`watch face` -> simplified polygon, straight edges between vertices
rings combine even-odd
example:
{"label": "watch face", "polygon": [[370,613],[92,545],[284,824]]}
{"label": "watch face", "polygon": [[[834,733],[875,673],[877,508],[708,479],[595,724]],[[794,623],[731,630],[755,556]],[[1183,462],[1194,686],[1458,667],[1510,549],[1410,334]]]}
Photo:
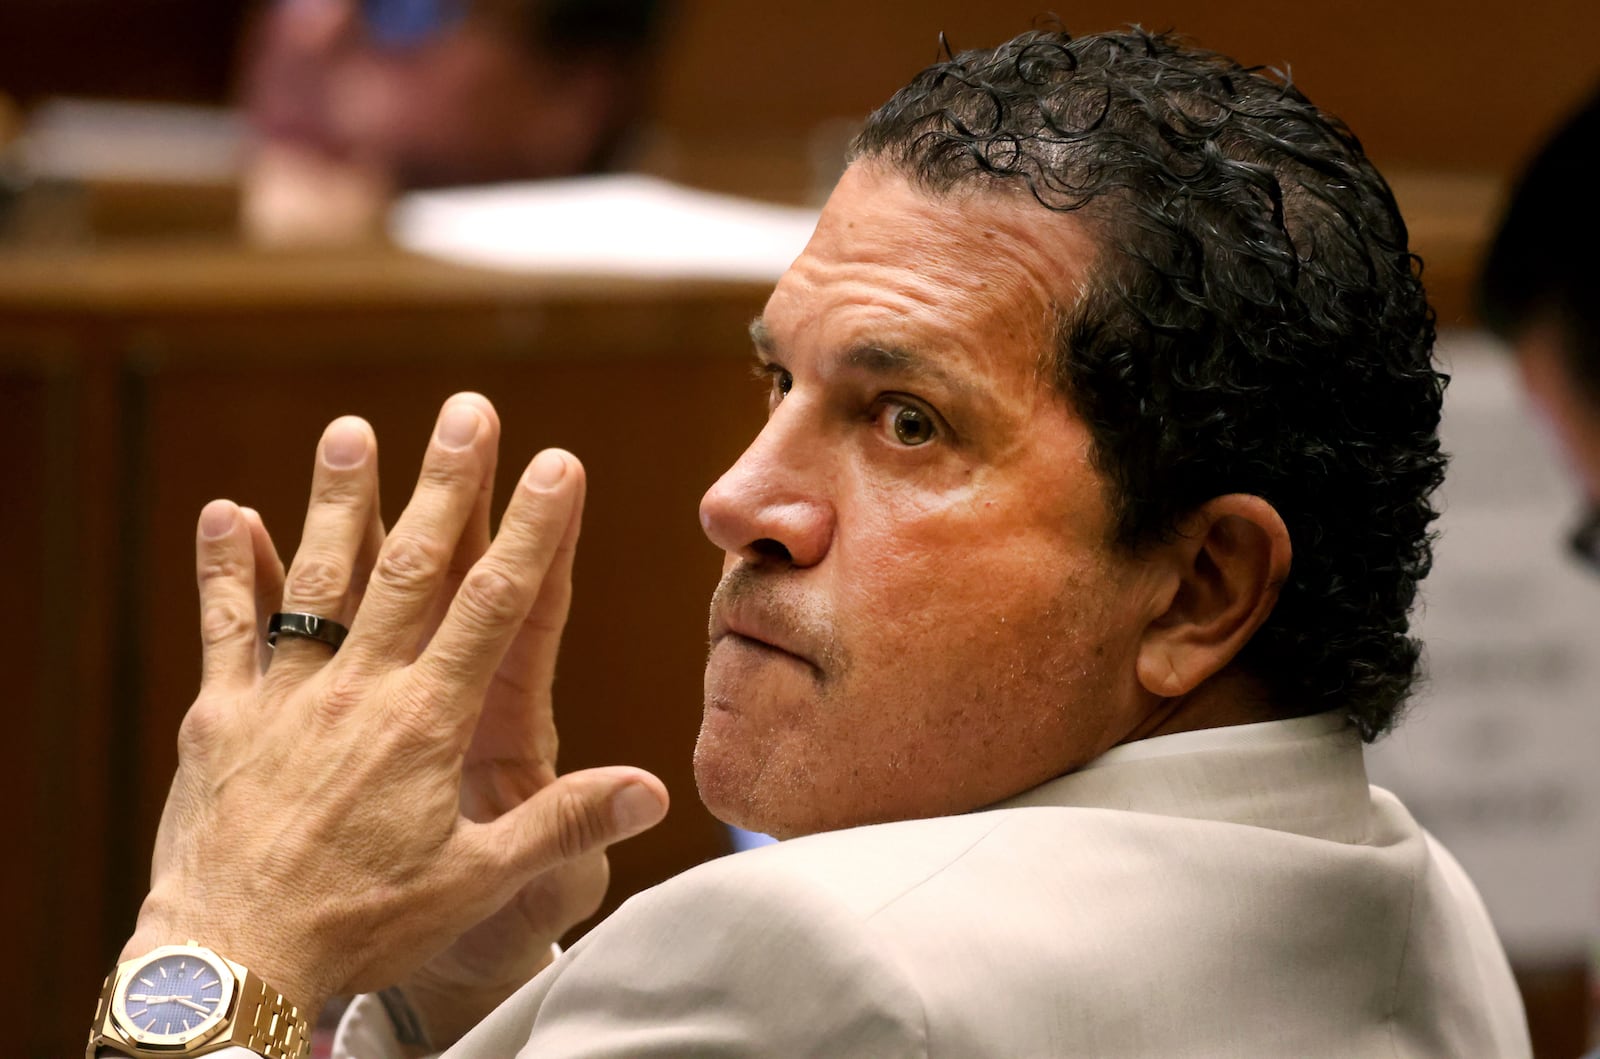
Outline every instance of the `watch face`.
{"label": "watch face", "polygon": [[228,1013],[235,980],[221,960],[209,951],[190,947],[170,946],[156,949],[122,976],[113,998],[113,1015],[121,1032],[138,1045],[179,1046],[202,1040],[218,1028]]}

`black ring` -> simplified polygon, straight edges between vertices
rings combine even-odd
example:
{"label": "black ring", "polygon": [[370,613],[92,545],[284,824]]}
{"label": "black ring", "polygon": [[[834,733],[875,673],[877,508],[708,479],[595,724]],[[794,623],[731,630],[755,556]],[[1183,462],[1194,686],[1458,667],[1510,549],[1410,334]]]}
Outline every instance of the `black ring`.
{"label": "black ring", "polygon": [[272,615],[268,623],[267,638],[269,645],[275,647],[280,635],[304,638],[323,643],[336,652],[348,634],[348,626],[314,614],[299,612],[279,612]]}

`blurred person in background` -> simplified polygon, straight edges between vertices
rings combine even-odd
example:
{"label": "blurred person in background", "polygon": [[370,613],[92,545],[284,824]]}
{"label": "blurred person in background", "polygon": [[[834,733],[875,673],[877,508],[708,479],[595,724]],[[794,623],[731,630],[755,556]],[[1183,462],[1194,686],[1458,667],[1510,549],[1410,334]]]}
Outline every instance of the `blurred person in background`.
{"label": "blurred person in background", "polygon": [[1600,571],[1600,212],[1596,211],[1594,151],[1600,143],[1600,94],[1598,90],[1539,152],[1518,183],[1489,253],[1479,289],[1482,314],[1490,328],[1511,343],[1527,390],[1574,473],[1586,500],[1586,512],[1572,536],[1573,550],[1593,568]]}
{"label": "blurred person in background", "polygon": [[[1600,573],[1600,217],[1593,205],[1595,179],[1592,153],[1600,142],[1600,92],[1598,88],[1542,147],[1516,185],[1490,249],[1478,287],[1480,311],[1489,327],[1512,346],[1525,388],[1569,466],[1584,499],[1584,510],[1569,540],[1573,553],[1591,569]],[[1599,1048],[1584,1059],[1600,1059]]]}
{"label": "blurred person in background", "polygon": [[246,48],[243,100],[258,142],[246,181],[246,227],[268,240],[346,233],[371,226],[392,190],[577,175],[604,170],[612,164],[648,100],[652,52],[665,5],[664,0],[277,0],[266,9]]}

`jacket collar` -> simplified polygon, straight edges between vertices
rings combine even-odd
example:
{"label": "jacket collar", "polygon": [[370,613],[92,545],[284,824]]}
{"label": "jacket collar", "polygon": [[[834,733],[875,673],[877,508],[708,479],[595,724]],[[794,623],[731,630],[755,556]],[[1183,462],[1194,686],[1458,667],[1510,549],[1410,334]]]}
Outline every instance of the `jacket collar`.
{"label": "jacket collar", "polygon": [[1055,806],[1113,809],[1192,819],[1210,819],[1348,843],[1366,841],[1370,796],[1360,738],[1337,710],[1308,717],[1166,735],[1119,746],[1081,768],[997,804],[996,809]]}

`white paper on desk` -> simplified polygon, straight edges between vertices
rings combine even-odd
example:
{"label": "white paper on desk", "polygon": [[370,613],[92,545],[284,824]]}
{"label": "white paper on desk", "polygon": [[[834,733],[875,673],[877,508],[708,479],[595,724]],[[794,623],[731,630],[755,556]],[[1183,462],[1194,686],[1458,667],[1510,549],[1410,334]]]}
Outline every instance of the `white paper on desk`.
{"label": "white paper on desk", "polygon": [[775,281],[803,249],[817,221],[818,211],[776,205],[689,189],[647,175],[604,176],[413,193],[400,199],[391,212],[389,227],[392,240],[409,251],[462,264],[526,272],[638,277]]}

